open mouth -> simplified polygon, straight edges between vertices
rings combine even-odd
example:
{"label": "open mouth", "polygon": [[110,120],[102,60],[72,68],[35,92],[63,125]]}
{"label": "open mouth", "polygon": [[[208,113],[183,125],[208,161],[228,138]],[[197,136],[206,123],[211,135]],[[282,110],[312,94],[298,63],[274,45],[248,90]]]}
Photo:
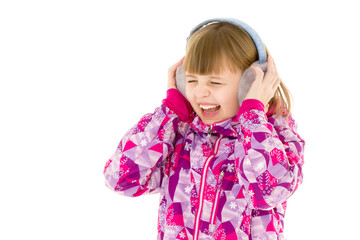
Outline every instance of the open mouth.
{"label": "open mouth", "polygon": [[214,112],[220,109],[220,105],[200,105],[201,109],[205,112]]}
{"label": "open mouth", "polygon": [[215,115],[219,110],[220,109],[220,105],[200,105],[200,107],[202,111],[202,113],[206,116],[210,117]]}

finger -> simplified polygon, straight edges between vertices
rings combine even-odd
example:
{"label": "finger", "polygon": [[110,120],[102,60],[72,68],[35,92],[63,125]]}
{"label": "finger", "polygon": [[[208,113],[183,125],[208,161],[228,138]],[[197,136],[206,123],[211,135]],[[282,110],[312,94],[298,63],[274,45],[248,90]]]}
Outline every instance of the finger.
{"label": "finger", "polygon": [[274,78],[276,77],[273,64],[272,57],[270,56],[269,55],[267,65],[267,69],[266,73],[264,77],[263,83],[268,85],[269,87],[273,85],[274,83]]}
{"label": "finger", "polygon": [[175,69],[173,66],[169,68],[168,72],[168,76],[169,78],[173,78],[175,76],[176,70],[175,72],[176,67]]}
{"label": "finger", "polygon": [[261,81],[264,77],[264,73],[260,67],[252,65],[251,67],[250,65],[250,69],[252,69],[255,73],[255,81]]}
{"label": "finger", "polygon": [[275,76],[274,78],[273,89],[277,89],[279,87],[281,80],[278,73],[277,69],[276,64],[272,56],[271,55],[271,59],[274,71]]}
{"label": "finger", "polygon": [[276,72],[274,66],[274,61],[271,55],[269,55],[268,60],[268,64],[267,68],[269,69],[267,69],[270,74],[275,74]]}
{"label": "finger", "polygon": [[269,73],[264,77],[267,78],[263,81],[268,84],[270,85],[272,89],[277,89],[281,81],[281,80],[278,74],[275,63],[274,58],[273,60],[272,56],[269,56],[269,64],[268,64],[270,72],[266,72]]}
{"label": "finger", "polygon": [[174,64],[168,69],[169,75],[176,71],[177,68],[182,64],[185,57],[185,56],[181,58],[178,62]]}
{"label": "finger", "polygon": [[277,77],[272,87],[273,90],[276,90],[279,86],[281,82],[281,79],[278,77]]}
{"label": "finger", "polygon": [[173,65],[175,68],[175,69],[181,65],[182,64],[185,57],[184,55],[178,62]]}
{"label": "finger", "polygon": [[274,60],[273,58],[273,64],[276,76],[277,74],[278,76],[278,72],[275,61]]}
{"label": "finger", "polygon": [[169,69],[168,74],[168,84],[172,85],[175,84],[176,78],[176,71],[175,71],[171,69]]}
{"label": "finger", "polygon": [[185,57],[184,55],[180,60],[181,61],[178,61],[182,63]]}

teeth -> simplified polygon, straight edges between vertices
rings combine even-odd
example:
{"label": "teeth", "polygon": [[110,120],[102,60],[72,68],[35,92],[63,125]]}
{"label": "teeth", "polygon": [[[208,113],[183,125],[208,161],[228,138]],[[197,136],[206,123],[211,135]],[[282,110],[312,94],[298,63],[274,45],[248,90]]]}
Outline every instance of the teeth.
{"label": "teeth", "polygon": [[200,105],[201,108],[206,110],[218,107],[220,105]]}

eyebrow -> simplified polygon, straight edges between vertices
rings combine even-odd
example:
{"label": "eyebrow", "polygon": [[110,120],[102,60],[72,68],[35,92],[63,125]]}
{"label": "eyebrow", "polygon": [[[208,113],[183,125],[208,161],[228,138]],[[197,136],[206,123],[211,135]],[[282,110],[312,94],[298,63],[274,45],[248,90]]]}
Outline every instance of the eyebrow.
{"label": "eyebrow", "polygon": [[[224,80],[223,78],[211,75],[211,76],[208,77],[211,79]],[[197,78],[195,75],[187,74],[186,73],[186,77],[190,77]]]}

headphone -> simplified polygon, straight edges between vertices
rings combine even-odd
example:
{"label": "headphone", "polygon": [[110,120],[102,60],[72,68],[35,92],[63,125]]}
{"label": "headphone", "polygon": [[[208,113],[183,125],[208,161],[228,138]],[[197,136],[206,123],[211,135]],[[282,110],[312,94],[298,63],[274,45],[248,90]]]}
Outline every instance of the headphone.
{"label": "headphone", "polygon": [[[257,33],[250,26],[243,22],[237,19],[231,18],[212,18],[214,19],[209,19],[202,22],[195,26],[191,31],[187,39],[187,43],[190,38],[196,31],[209,24],[215,22],[227,22],[237,26],[242,29],[249,34],[253,41],[256,47],[258,54],[258,60],[251,65],[259,66],[266,74],[267,64],[267,56],[264,44],[263,43]],[[249,68],[247,68],[242,74],[239,85],[238,95],[239,105],[240,106],[255,79],[256,75],[254,71]],[[186,97],[186,83],[185,74],[183,70],[183,64],[177,68],[176,73],[176,85],[178,90]]]}

